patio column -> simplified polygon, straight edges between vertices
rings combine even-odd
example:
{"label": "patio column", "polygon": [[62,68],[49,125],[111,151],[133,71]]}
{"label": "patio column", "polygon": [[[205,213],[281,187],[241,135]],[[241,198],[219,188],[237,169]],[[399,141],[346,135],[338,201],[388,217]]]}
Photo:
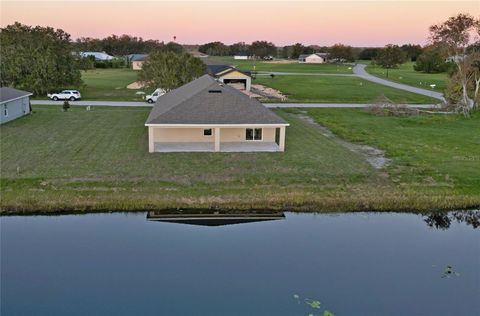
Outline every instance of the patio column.
{"label": "patio column", "polygon": [[215,144],[214,149],[215,152],[219,152],[220,150],[220,128],[215,128],[214,131]]}
{"label": "patio column", "polygon": [[285,140],[286,128],[287,127],[284,126],[280,127],[279,144],[279,150],[282,152],[286,151],[285,150]]}
{"label": "patio column", "polygon": [[148,129],[149,148],[149,152],[152,153],[154,152],[154,132],[153,127],[149,126]]}

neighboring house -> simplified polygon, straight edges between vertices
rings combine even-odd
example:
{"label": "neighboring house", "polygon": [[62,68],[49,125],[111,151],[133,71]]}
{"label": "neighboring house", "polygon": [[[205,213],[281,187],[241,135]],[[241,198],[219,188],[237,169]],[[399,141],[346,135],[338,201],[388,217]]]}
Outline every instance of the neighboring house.
{"label": "neighboring house", "polygon": [[455,56],[450,56],[446,58],[445,62],[452,62],[454,63],[461,62],[465,59],[466,55],[453,55]]}
{"label": "neighboring house", "polygon": [[250,57],[247,53],[240,53],[235,55],[234,54],[234,59],[237,60],[246,60],[251,59],[251,55]]}
{"label": "neighboring house", "polygon": [[159,97],[145,124],[148,128],[149,142],[149,152],[276,152],[285,150],[285,140],[286,128],[289,124],[256,100],[233,88],[219,82],[209,75],[205,75]]}
{"label": "neighboring house", "polygon": [[88,57],[92,56],[98,61],[105,61],[114,59],[114,57],[107,54],[108,53],[102,52],[80,52],[80,56],[83,57]]}
{"label": "neighboring house", "polygon": [[148,56],[148,54],[131,54],[127,56],[128,61],[131,63],[133,71],[134,70],[141,70],[144,62]]}
{"label": "neighboring house", "polygon": [[0,124],[7,122],[30,113],[29,97],[32,93],[7,87],[1,87],[0,90]]}
{"label": "neighboring house", "polygon": [[244,72],[238,70],[234,67],[229,65],[213,64],[209,64],[211,65],[207,65],[207,73],[221,82],[231,86],[237,89],[242,90],[250,91],[251,87],[251,78],[250,73]]}
{"label": "neighboring house", "polygon": [[327,53],[316,53],[312,54],[303,54],[299,56],[298,61],[300,63],[324,63],[328,61],[328,58],[329,54]]}

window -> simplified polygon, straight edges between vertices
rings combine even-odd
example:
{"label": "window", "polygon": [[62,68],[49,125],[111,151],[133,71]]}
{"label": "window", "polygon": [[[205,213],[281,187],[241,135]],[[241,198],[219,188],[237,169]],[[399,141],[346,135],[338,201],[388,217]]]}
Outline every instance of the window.
{"label": "window", "polygon": [[212,136],[212,129],[204,129],[203,132],[204,136]]}
{"label": "window", "polygon": [[4,106],[4,116],[7,117],[8,117],[8,106],[6,103]]}
{"label": "window", "polygon": [[253,129],[251,128],[247,128],[246,131],[246,140],[262,140],[262,130],[261,128],[257,128]]}

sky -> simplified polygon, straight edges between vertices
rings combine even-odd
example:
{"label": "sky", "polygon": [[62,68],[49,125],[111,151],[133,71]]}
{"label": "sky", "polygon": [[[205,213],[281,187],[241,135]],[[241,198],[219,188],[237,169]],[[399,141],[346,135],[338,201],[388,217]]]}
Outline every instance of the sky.
{"label": "sky", "polygon": [[401,0],[366,1],[321,1],[317,0],[303,1],[236,1],[232,0],[200,1],[95,1],[91,0],[77,1],[70,0],[58,1],[10,1],[0,0],[0,25],[3,27],[16,21],[29,25],[51,26],[62,29],[71,34],[74,39],[81,37],[93,37],[100,38],[113,34],[119,35],[126,34],[169,42],[176,36],[177,42],[184,44],[200,44],[212,41],[221,41],[227,44],[242,41],[249,43],[255,40],[267,40],[279,45],[286,45],[299,42],[308,45],[330,45],[338,43],[361,47],[382,46],[388,44],[426,44],[428,37],[428,26],[439,23],[451,16],[462,12],[480,16],[480,1],[423,1]]}

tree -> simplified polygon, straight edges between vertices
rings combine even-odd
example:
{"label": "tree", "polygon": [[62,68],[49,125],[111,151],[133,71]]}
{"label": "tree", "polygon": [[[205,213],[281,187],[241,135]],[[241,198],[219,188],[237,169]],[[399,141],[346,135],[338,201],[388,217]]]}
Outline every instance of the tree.
{"label": "tree", "polygon": [[249,45],[244,42],[239,42],[229,46],[230,55],[245,54],[247,54],[249,50]]}
{"label": "tree", "polygon": [[[467,57],[467,50],[473,40],[473,32],[480,36],[480,20],[476,19],[472,16],[468,14],[459,14],[456,16],[450,17],[447,21],[430,27],[430,38],[433,43],[442,45],[446,48],[448,55],[456,65],[456,75],[449,80],[458,80],[461,87],[461,99],[455,104],[458,110],[462,112],[467,117],[470,111],[477,106],[476,101],[469,98],[468,94],[469,90],[469,85],[475,73],[471,71],[472,59]],[[452,86],[454,82],[449,85]]]}
{"label": "tree", "polygon": [[149,58],[145,61],[139,74],[139,80],[144,83],[147,88],[152,89],[162,88],[167,91],[177,88],[199,77],[205,73],[205,64],[199,59],[187,53],[176,54],[176,53],[169,51],[159,51],[149,55]]}
{"label": "tree", "polygon": [[377,57],[378,53],[381,49],[382,48],[366,48],[362,50],[361,50],[358,57],[361,60],[373,60]]}
{"label": "tree", "polygon": [[135,53],[149,53],[153,51],[163,49],[165,45],[164,43],[157,40],[145,40],[141,37],[136,37],[124,34],[120,36],[113,35],[100,39],[86,37],[79,38],[74,43],[75,51],[104,51],[111,55],[118,56],[122,56]]}
{"label": "tree", "polygon": [[212,42],[201,45],[198,49],[201,52],[208,55],[215,56],[228,56],[230,53],[230,48],[226,45],[221,42],[217,41],[216,42]]}
{"label": "tree", "polygon": [[407,60],[414,61],[416,61],[419,55],[420,56],[422,54],[423,50],[421,46],[419,45],[409,44],[405,44],[401,46],[401,48],[404,52],[406,56]]}
{"label": "tree", "polygon": [[378,65],[387,70],[387,79],[388,77],[388,70],[394,68],[398,68],[398,65],[405,61],[405,55],[403,51],[396,45],[392,45],[390,44],[379,50],[378,54],[374,61]]}
{"label": "tree", "polygon": [[249,53],[257,58],[263,59],[264,57],[269,56],[276,56],[277,50],[277,49],[273,43],[265,41],[254,41],[250,46]]}
{"label": "tree", "polygon": [[348,61],[350,62],[355,61],[355,57],[353,49],[351,46],[347,46],[342,44],[334,44],[329,50],[330,56],[329,58],[333,60],[342,61]]}
{"label": "tree", "polygon": [[423,72],[428,73],[435,73],[444,72],[448,70],[449,64],[446,60],[447,56],[444,49],[436,45],[426,46],[422,54],[417,57],[416,62],[414,66],[414,70]]}
{"label": "tree", "polygon": [[70,102],[69,104],[68,100],[65,100],[63,103],[62,108],[64,112],[67,112],[70,107]]}
{"label": "tree", "polygon": [[72,46],[70,42],[70,35],[62,30],[49,27],[31,27],[17,22],[0,30],[0,55],[1,57],[0,70],[1,75],[0,82],[2,86],[11,86],[32,92],[37,95],[45,94],[52,90],[64,88],[68,86],[78,86],[81,82],[81,76],[76,58],[72,52]]}

